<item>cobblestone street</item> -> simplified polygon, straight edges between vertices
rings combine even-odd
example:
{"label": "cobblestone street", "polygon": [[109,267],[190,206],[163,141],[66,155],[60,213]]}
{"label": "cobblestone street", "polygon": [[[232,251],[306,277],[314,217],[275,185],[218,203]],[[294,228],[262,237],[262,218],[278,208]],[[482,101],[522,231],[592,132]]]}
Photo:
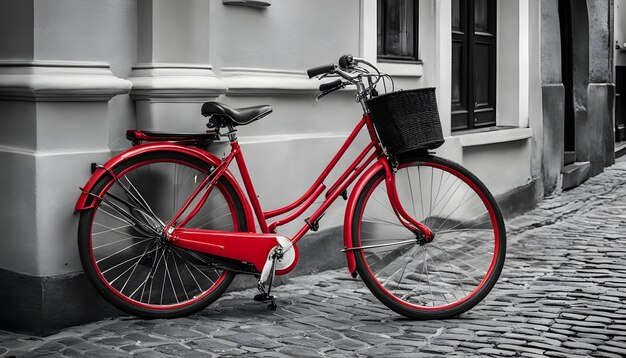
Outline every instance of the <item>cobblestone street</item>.
{"label": "cobblestone street", "polygon": [[352,279],[345,268],[316,275],[294,278],[276,289],[279,307],[274,313],[266,309],[266,305],[252,301],[255,290],[230,293],[212,306],[193,316],[172,320],[142,320],[127,318],[112,319],[68,329],[50,337],[33,337],[0,331],[0,356],[44,356],[135,357],[256,355],[260,357],[307,356],[382,356],[405,357],[444,355],[469,356],[587,356],[626,357],[626,184],[626,161],[622,160],[602,174],[573,190],[543,201],[537,209],[507,222],[508,232],[508,256],[500,281],[488,297],[474,309],[457,318],[443,321],[412,321],[401,318],[378,302],[359,279]]}

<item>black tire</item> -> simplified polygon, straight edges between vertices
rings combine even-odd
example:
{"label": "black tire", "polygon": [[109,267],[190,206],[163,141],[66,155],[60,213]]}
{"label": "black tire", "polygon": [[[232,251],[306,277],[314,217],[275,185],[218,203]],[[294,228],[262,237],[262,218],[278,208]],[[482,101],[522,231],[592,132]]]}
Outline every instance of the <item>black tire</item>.
{"label": "black tire", "polygon": [[[506,235],[504,221],[498,205],[484,184],[474,175],[454,162],[425,154],[418,154],[403,158],[396,174],[398,194],[405,210],[430,228],[436,235],[432,242],[420,244],[414,234],[400,224],[389,204],[384,187],[384,171],[380,171],[371,178],[359,195],[351,227],[354,247],[370,246],[355,250],[356,266],[359,275],[372,293],[385,305],[399,314],[412,319],[444,319],[458,315],[470,309],[483,300],[497,282],[505,261],[506,249]],[[401,195],[409,189],[414,195]],[[429,267],[437,269],[429,273]]]}
{"label": "black tire", "polygon": [[[161,223],[168,221],[173,217],[169,214],[181,206],[211,168],[211,164],[182,152],[160,151],[142,154],[129,158],[112,169],[116,175],[124,174],[117,183],[110,174],[104,175],[94,186],[91,192],[108,201],[94,200],[95,206],[80,213],[78,232],[78,245],[82,266],[87,276],[100,294],[112,305],[129,314],[146,318],[172,318],[188,315],[204,308],[222,295],[234,278],[234,273],[210,266],[211,259],[202,254],[159,243],[155,233]],[[233,186],[225,177],[221,177],[202,209],[185,227],[217,228],[218,223],[228,231],[247,231],[248,225],[241,200]],[[115,205],[146,225],[140,227],[131,223]],[[115,197],[136,205],[134,211]],[[171,192],[172,200],[166,201]],[[136,208],[150,208],[143,211]],[[92,230],[99,230],[104,229],[92,234]],[[145,206],[139,204],[143,199]]]}

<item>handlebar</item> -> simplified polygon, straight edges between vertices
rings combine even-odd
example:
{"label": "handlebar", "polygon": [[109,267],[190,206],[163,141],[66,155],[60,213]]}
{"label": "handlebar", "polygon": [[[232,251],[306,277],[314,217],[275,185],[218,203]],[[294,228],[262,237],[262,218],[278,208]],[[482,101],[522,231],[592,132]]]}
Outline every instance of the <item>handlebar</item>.
{"label": "handlebar", "polygon": [[333,72],[335,70],[337,66],[334,64],[327,64],[329,65],[324,65],[312,68],[306,71],[310,79],[316,76]]}
{"label": "handlebar", "polygon": [[357,89],[356,101],[361,103],[366,111],[366,106],[364,101],[377,95],[376,86],[385,75],[390,78],[393,86],[393,80],[387,75],[383,74],[372,64],[366,60],[361,58],[356,58],[349,54],[345,54],[339,58],[338,64],[331,64],[319,66],[307,70],[308,77],[311,78],[318,76],[320,80],[328,76],[338,78],[339,79],[321,84],[319,88],[321,92],[317,97],[318,100],[326,95],[349,85],[355,85]]}

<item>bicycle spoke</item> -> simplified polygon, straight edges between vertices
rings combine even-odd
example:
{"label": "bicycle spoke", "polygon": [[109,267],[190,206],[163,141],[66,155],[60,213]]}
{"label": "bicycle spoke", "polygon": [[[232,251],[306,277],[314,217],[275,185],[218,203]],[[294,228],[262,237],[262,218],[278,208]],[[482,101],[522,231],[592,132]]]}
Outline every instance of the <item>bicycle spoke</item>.
{"label": "bicycle spoke", "polygon": [[[418,184],[420,192],[420,204],[422,216],[422,218],[425,218],[424,208],[424,204],[423,202],[424,198],[423,196],[422,187],[421,172],[419,167],[416,167],[416,169],[418,176],[419,183]],[[412,193],[412,188],[411,191]]]}
{"label": "bicycle spoke", "polygon": [[[467,202],[472,199],[476,198],[476,196],[466,199],[465,198],[465,194],[466,196],[470,188],[468,186],[461,200],[465,199],[461,204],[457,205],[455,209],[450,213],[448,214],[444,220],[439,226],[436,230],[437,230],[441,229],[450,218],[453,214],[457,212],[459,208],[461,208]],[[482,202],[472,207],[472,209],[479,206],[483,203]]]}
{"label": "bicycle spoke", "polygon": [[[141,256],[142,255],[139,255],[132,258],[126,260],[106,270],[101,272],[102,274],[103,275],[110,271],[111,270],[116,268],[124,264],[134,260],[135,259]],[[150,253],[156,251],[157,249],[154,250],[149,252]]]}
{"label": "bicycle spoke", "polygon": [[406,269],[413,260],[418,250],[415,250],[414,254],[411,257],[409,261],[404,267],[399,280],[396,288],[396,293],[401,283],[405,273]]}
{"label": "bicycle spoke", "polygon": [[93,250],[96,250],[105,247],[121,242],[133,239],[139,239],[142,241],[152,240],[153,239],[143,237],[135,236],[130,236],[116,241],[105,244],[95,247],[93,247]]}
{"label": "bicycle spoke", "polygon": [[137,197],[131,193],[129,189],[125,188],[120,182],[120,186],[121,186],[128,191],[128,195],[134,200],[142,206],[149,213],[151,217],[155,219],[163,226],[165,226],[164,222],[158,217],[150,206],[145,199],[133,184],[127,176],[124,176],[129,185],[129,188],[133,188]]}
{"label": "bicycle spoke", "polygon": [[92,233],[92,236],[94,236],[108,233],[113,231],[114,232],[125,235],[130,236],[132,236],[124,232],[118,230],[125,228],[132,227],[132,225],[128,224],[129,225],[124,225],[117,227],[114,228],[95,222],[93,224],[98,226],[105,227],[108,229],[96,233]]}
{"label": "bicycle spoke", "polygon": [[154,270],[154,272],[152,272],[152,275],[149,275],[150,279],[150,287],[148,291],[148,298],[147,303],[150,303],[151,301],[151,297],[153,289],[154,280],[154,276],[158,270],[159,265],[164,255],[165,251],[166,250],[161,250],[162,252],[160,257]]}
{"label": "bicycle spoke", "polygon": [[399,227],[404,227],[404,226],[396,222],[396,223],[389,221],[388,221],[381,219],[368,216],[364,216],[364,218],[380,221],[378,222],[388,225]]}
{"label": "bicycle spoke", "polygon": [[176,270],[178,278],[182,288],[183,288],[183,293],[184,293],[187,300],[189,300],[189,297],[186,290],[185,285],[178,269],[178,264],[176,260],[176,255],[175,253],[172,257],[174,261],[174,266]]}
{"label": "bicycle spoke", "polygon": [[100,264],[99,263],[116,255],[129,249],[130,248],[143,243],[149,239],[142,239],[142,240],[127,247],[116,252],[98,260],[97,259],[96,263]]}
{"label": "bicycle spoke", "polygon": [[182,257],[178,252],[174,250],[174,252],[183,262],[189,273],[196,284],[198,288],[201,292],[203,291],[202,288],[193,274],[189,267],[187,263],[187,260]]}
{"label": "bicycle spoke", "polygon": [[[226,203],[221,206],[212,210],[211,212],[205,213],[201,216],[197,216],[195,217],[187,223],[187,226],[191,226],[192,227],[195,225],[199,225],[205,217],[209,217],[211,215],[215,212],[223,208],[228,207],[228,203]],[[207,205],[209,201],[207,199],[207,203],[204,205]]]}
{"label": "bicycle spoke", "polygon": [[[211,284],[215,284],[215,282],[209,278],[206,274],[195,265],[191,262],[189,260],[189,264],[204,276],[207,280],[211,282]],[[187,251],[187,253],[192,255],[193,256],[198,258],[199,260],[199,257],[190,251]]]}
{"label": "bicycle spoke", "polygon": [[467,294],[463,285],[458,276],[457,271],[453,268],[449,258],[446,252],[441,247],[437,245],[433,245],[434,247],[439,249],[444,255],[450,268],[453,272],[455,276],[457,281],[461,287],[462,290],[464,295],[468,295]]}
{"label": "bicycle spoke", "polygon": [[[442,283],[446,284],[446,283],[437,266],[437,265],[428,251],[428,250],[425,246],[424,250],[426,254],[426,259],[430,259],[430,260],[433,264],[434,269],[436,270]],[[445,296],[445,295],[442,291],[441,295],[445,298],[443,299],[446,300],[446,303],[449,304],[449,302]],[[452,295],[454,296],[455,295],[451,292]]]}
{"label": "bicycle spoke", "polygon": [[132,268],[132,271],[129,276],[120,290],[122,294],[124,290],[130,279],[134,273],[139,264],[143,258],[147,254],[148,250],[154,246],[153,242],[152,245],[148,245],[141,256],[137,260],[134,265],[133,265],[113,280],[109,282],[112,285],[115,281],[121,277]]}
{"label": "bicycle spoke", "polygon": [[[177,303],[180,303],[178,299],[178,296],[174,287],[174,286],[168,264],[167,263],[167,258],[169,254],[168,252],[166,255],[165,266],[167,274],[167,277],[169,277],[169,279],[173,293]],[[162,293],[163,295],[163,292]]]}

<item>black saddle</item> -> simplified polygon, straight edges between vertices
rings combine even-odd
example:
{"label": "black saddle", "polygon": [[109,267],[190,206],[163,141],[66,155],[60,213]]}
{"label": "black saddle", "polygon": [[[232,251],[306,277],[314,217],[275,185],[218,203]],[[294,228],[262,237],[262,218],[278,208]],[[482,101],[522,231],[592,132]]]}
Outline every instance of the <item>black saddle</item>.
{"label": "black saddle", "polygon": [[229,125],[233,126],[244,125],[251,123],[266,116],[272,112],[271,106],[267,105],[263,105],[241,108],[233,108],[222,103],[216,102],[207,102],[203,104],[201,111],[202,115],[206,117],[211,117],[212,124],[223,126]]}

